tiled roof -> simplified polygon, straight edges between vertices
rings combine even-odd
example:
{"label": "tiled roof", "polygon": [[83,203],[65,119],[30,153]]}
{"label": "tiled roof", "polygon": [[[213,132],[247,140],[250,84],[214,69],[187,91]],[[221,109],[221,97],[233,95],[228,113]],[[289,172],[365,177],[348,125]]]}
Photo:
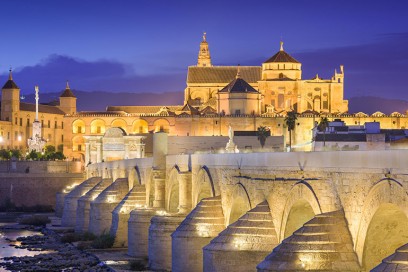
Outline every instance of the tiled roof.
{"label": "tiled roof", "polygon": [[[191,66],[188,68],[187,83],[211,83],[215,84],[219,83],[222,84],[226,84],[232,81],[235,77],[237,73],[238,66],[223,66],[201,67]],[[261,78],[261,74],[262,68],[257,66],[239,66],[240,72],[242,78],[249,83],[257,83]]]}
{"label": "tiled roof", "polygon": [[220,89],[219,93],[260,93],[256,90],[244,80],[241,78],[236,78],[225,87],[221,90]]}
{"label": "tiled roof", "polygon": [[[106,114],[107,113],[114,111],[115,112],[122,111],[127,113],[144,114],[142,113],[149,114],[154,114],[160,111],[160,109],[164,106],[109,106],[108,105]],[[169,110],[174,112],[184,106],[182,105],[177,105],[175,106],[165,106],[170,109]]]}
{"label": "tiled roof", "polygon": [[73,93],[68,87],[67,89],[65,89],[63,93],[59,96],[61,97],[71,97],[76,98],[76,97]]}
{"label": "tiled roof", "polygon": [[2,89],[19,89],[19,88],[16,84],[11,78],[11,80],[9,79],[4,85]]}
{"label": "tiled roof", "polygon": [[270,58],[263,63],[280,62],[298,63],[301,63],[295,59],[283,50],[278,52]]}
{"label": "tiled roof", "polygon": [[[65,115],[65,113],[57,107],[56,106],[52,106],[39,104],[39,112],[42,113],[49,113],[54,114]],[[24,111],[35,112],[36,110],[36,106],[35,104],[20,102],[20,111]]]}

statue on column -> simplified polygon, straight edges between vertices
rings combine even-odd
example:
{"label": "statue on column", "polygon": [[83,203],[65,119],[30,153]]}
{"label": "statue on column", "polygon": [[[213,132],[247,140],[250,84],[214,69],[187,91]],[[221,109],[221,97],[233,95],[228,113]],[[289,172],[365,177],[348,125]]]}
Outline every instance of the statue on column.
{"label": "statue on column", "polygon": [[239,153],[239,151],[236,144],[235,144],[233,140],[234,134],[234,132],[231,126],[229,124],[228,137],[229,135],[229,140],[226,146],[226,152],[229,153]]}
{"label": "statue on column", "polygon": [[41,124],[38,119],[38,110],[39,104],[38,106],[39,96],[39,87],[35,85],[35,90],[36,110],[35,119],[33,123],[33,128],[32,135],[33,136],[28,139],[28,144],[29,152],[33,151],[38,152],[42,152],[46,143],[46,141],[42,138],[41,133]]}

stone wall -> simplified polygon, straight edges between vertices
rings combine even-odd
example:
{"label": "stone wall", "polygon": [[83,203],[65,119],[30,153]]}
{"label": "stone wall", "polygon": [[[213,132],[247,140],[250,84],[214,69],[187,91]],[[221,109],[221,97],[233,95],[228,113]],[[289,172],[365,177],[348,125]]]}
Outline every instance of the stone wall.
{"label": "stone wall", "polygon": [[17,206],[29,206],[42,205],[55,207],[56,203],[56,194],[64,190],[66,187],[81,183],[84,179],[84,175],[81,173],[31,173],[27,174],[23,173],[0,173],[0,206],[4,205],[6,200],[9,200]]}

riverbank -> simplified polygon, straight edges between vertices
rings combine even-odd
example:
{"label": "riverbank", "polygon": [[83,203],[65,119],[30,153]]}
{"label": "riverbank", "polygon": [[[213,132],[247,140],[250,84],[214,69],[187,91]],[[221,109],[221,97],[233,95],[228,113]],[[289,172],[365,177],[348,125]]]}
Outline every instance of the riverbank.
{"label": "riverbank", "polygon": [[[0,228],[0,232],[4,241],[9,244],[3,244],[1,252],[6,252],[13,248],[12,256],[7,256],[7,254],[3,253],[0,260],[0,266],[9,271],[87,271],[109,272],[113,270],[103,263],[94,255],[85,251],[80,250],[70,243],[62,243],[59,235],[53,231],[45,228],[10,223],[4,224]],[[9,214],[7,218],[14,218]]]}

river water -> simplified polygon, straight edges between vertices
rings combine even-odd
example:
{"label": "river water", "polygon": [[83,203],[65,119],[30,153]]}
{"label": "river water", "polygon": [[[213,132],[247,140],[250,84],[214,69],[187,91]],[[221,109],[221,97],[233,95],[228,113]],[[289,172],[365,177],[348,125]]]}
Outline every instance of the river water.
{"label": "river water", "polygon": [[[6,257],[10,257],[33,256],[46,252],[42,251],[30,251],[26,249],[22,249],[13,247],[12,245],[20,245],[20,241],[15,241],[18,237],[38,235],[42,235],[40,232],[21,229],[3,229],[2,227],[9,225],[14,225],[17,223],[13,223],[7,222],[9,223],[0,223],[0,259]],[[1,267],[0,266],[0,271],[8,271]],[[7,239],[14,240],[9,242]]]}

